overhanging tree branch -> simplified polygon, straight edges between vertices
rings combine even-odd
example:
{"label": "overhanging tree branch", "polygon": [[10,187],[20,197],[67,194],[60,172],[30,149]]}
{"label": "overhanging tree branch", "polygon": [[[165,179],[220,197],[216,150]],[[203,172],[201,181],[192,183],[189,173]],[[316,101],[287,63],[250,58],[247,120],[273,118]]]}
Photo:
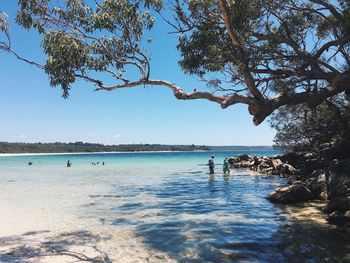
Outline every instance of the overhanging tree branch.
{"label": "overhanging tree branch", "polygon": [[234,32],[229,13],[226,1],[224,0],[219,0],[220,7],[223,14],[225,26],[228,34],[232,42],[234,48],[237,49],[237,55],[233,55],[237,62],[239,68],[245,80],[247,86],[250,92],[257,100],[264,101],[264,98],[260,91],[256,88],[255,82],[252,75],[248,68],[248,61],[241,42]]}
{"label": "overhanging tree branch", "polygon": [[[282,1],[266,0],[262,6],[259,0],[246,1],[240,0],[232,1],[220,0],[212,1],[198,0],[194,1],[180,0],[169,1],[174,16],[169,19],[163,15],[163,19],[177,31],[179,38],[178,48],[181,54],[180,65],[186,73],[196,75],[205,82],[212,92],[189,88],[190,92],[164,79],[153,79],[151,73],[151,63],[143,40],[145,31],[152,28],[154,21],[151,12],[159,13],[161,5],[159,0],[132,0],[115,1],[95,0],[97,6],[90,6],[84,1],[67,1],[65,6],[53,7],[56,1],[50,0],[43,6],[39,0],[22,0],[19,4],[17,22],[25,28],[37,30],[43,37],[42,45],[47,58],[45,66],[22,57],[11,49],[6,19],[0,19],[0,28],[6,40],[0,43],[0,49],[12,54],[18,59],[44,70],[49,75],[52,86],[61,86],[65,95],[76,79],[83,79],[96,85],[98,91],[109,91],[140,86],[162,86],[171,90],[177,99],[185,100],[202,99],[214,102],[225,108],[240,103],[247,105],[249,113],[254,116],[253,123],[258,125],[275,110],[285,105],[305,104],[314,107],[331,97],[343,92],[350,94],[350,65],[349,61],[350,39],[348,30],[349,18],[343,14],[350,10],[350,5],[320,0],[304,1],[300,0]],[[96,72],[103,72],[112,76],[115,82],[107,86],[102,79],[94,78]],[[133,74],[125,74],[130,68]]]}

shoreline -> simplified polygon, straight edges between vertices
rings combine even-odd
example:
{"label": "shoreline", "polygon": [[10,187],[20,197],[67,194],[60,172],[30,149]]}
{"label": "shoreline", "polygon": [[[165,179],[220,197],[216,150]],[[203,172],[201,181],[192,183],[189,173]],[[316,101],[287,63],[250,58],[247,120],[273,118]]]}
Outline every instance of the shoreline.
{"label": "shoreline", "polygon": [[162,153],[181,152],[207,152],[205,151],[129,151],[119,152],[113,151],[115,152],[73,152],[53,153],[0,153],[0,157],[22,156],[36,156],[55,155],[76,155],[95,154],[115,154],[122,153],[120,154],[131,153]]}
{"label": "shoreline", "polygon": [[[0,153],[0,158],[3,157],[27,156],[36,156],[55,155],[75,155],[96,154],[115,154],[136,153],[177,153],[198,152],[217,152],[214,150],[215,151],[209,150],[196,150],[194,151],[122,151],[102,152],[68,152],[48,153]],[[232,152],[237,151],[242,152],[246,152],[251,150],[236,150],[228,151],[224,151],[217,151],[219,152]],[[254,150],[258,152],[261,151],[266,151],[264,150]],[[278,151],[276,150],[271,150],[274,151]]]}

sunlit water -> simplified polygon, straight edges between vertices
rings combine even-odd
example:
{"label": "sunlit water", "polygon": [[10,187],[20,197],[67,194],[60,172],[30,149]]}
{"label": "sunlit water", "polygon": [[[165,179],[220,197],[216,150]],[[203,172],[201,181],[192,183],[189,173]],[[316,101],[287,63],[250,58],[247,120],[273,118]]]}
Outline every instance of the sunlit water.
{"label": "sunlit water", "polygon": [[[79,260],[97,262],[343,262],[350,261],[350,240],[348,230],[329,226],[319,211],[320,203],[311,208],[278,206],[265,199],[266,195],[280,185],[286,183],[286,179],[253,175],[249,170],[233,170],[230,176],[223,176],[221,163],[224,157],[239,153],[216,153],[216,177],[210,178],[208,174],[207,159],[213,153],[201,152],[173,153],[131,153],[0,157],[0,262],[72,262]],[[249,152],[258,155],[272,155],[276,152]],[[65,166],[68,159],[74,164],[70,169]],[[28,166],[29,161],[33,162],[33,166]]]}

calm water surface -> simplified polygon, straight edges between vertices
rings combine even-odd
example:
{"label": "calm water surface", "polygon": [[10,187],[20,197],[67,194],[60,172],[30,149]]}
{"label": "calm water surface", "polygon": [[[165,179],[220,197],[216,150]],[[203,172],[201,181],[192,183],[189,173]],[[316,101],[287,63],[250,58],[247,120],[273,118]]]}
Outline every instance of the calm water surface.
{"label": "calm water surface", "polygon": [[[0,157],[0,176],[2,200],[16,207],[16,203],[27,202],[28,206],[27,217],[39,218],[43,213],[51,214],[45,221],[50,222],[50,216],[71,215],[80,221],[71,220],[67,217],[67,224],[79,224],[81,228],[88,227],[110,229],[126,229],[134,234],[133,238],[141,240],[142,244],[151,251],[158,251],[179,262],[350,262],[350,239],[346,229],[340,229],[330,226],[319,220],[319,214],[299,208],[287,208],[273,204],[264,198],[267,194],[280,185],[286,183],[286,179],[255,176],[246,170],[242,171],[233,170],[230,176],[223,176],[221,163],[224,157],[236,155],[243,152],[215,152],[217,176],[209,178],[206,164],[211,152],[179,152],[177,153],[126,153]],[[265,155],[273,155],[277,152],[247,152],[248,154]],[[72,169],[64,167],[68,159],[73,163]],[[292,216],[305,210],[303,217]],[[35,212],[34,206],[39,207],[41,212]],[[6,223],[5,217],[0,217],[0,225],[2,219]],[[43,226],[37,225],[38,230],[42,230]],[[32,166],[27,165],[29,161],[33,162]],[[12,258],[3,256],[3,260]],[[62,229],[64,220],[62,216]]]}

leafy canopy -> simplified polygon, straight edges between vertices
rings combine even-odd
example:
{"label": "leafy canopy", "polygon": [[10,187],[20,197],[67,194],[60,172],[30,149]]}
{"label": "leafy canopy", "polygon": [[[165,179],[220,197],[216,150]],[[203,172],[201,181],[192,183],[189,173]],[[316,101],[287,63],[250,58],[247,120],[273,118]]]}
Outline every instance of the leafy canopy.
{"label": "leafy canopy", "polygon": [[312,150],[319,154],[325,145],[338,148],[348,149],[350,145],[350,103],[344,103],[344,98],[338,96],[330,100],[328,100],[321,104],[315,109],[312,110],[304,106],[289,106],[280,108],[277,112],[273,114],[270,120],[272,127],[276,129],[277,133],[274,140],[275,146],[280,149],[297,151]]}
{"label": "leafy canopy", "polygon": [[[350,94],[350,1],[342,0],[329,1],[325,0],[254,0],[250,1],[236,0],[91,0],[18,0],[19,9],[16,22],[28,30],[36,30],[42,37],[42,47],[48,58],[43,66],[22,58],[11,49],[9,37],[0,43],[0,49],[13,53],[19,58],[44,69],[51,81],[51,85],[62,87],[64,97],[68,96],[69,89],[77,79],[83,79],[96,85],[98,90],[112,90],[143,85],[161,85],[171,89],[177,99],[205,99],[218,103],[223,108],[239,103],[247,104],[250,113],[254,116],[253,121],[256,126],[277,109],[285,105],[305,105],[313,109],[327,99],[342,93]],[[168,23],[172,32],[178,35],[178,49],[181,55],[180,65],[185,73],[198,76],[206,85],[207,89],[202,91],[189,86],[188,91],[164,79],[160,80],[152,80],[150,58],[145,47],[145,32],[152,29],[156,17],[161,18],[160,23]],[[107,86],[104,80],[96,77],[96,72],[103,72],[114,79],[114,84]],[[0,18],[0,31],[8,33],[7,23],[4,14]],[[127,71],[140,72],[136,79],[128,79]]]}
{"label": "leafy canopy", "polygon": [[[154,19],[150,13],[141,9],[140,5],[150,8],[160,9],[162,5],[161,1],[153,0],[142,1],[114,0],[97,1],[95,6],[90,6],[83,0],[58,1],[42,0],[19,0],[19,10],[15,21],[27,29],[34,29],[43,36],[42,47],[48,58],[44,66],[45,72],[49,75],[52,86],[61,86],[65,97],[67,97],[70,86],[79,77],[87,78],[91,72],[107,72],[112,68],[121,70],[130,63],[137,63],[141,71],[145,71],[148,65],[140,46],[144,31],[150,29],[154,24]],[[115,79],[122,79],[122,71],[115,73]]]}

